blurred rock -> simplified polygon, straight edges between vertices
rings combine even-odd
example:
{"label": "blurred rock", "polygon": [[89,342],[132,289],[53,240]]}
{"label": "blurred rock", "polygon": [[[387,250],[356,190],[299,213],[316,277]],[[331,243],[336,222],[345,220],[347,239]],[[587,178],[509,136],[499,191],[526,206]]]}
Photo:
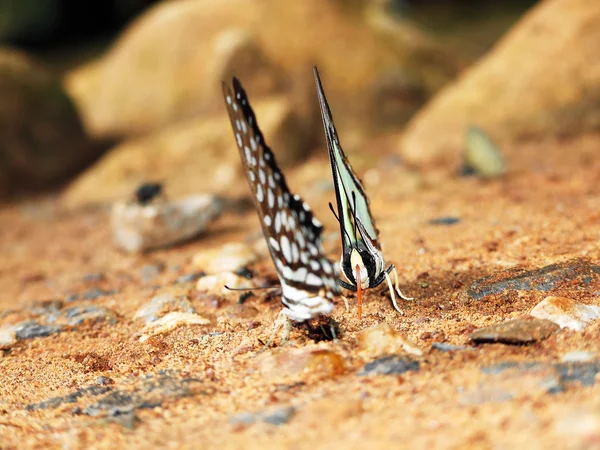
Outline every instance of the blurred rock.
{"label": "blurred rock", "polygon": [[173,245],[189,239],[202,233],[211,221],[221,213],[221,201],[209,195],[195,195],[172,201],[157,201],[149,204],[141,205],[136,201],[124,202],[118,202],[113,207],[111,218],[113,237],[116,245],[129,252],[138,252]]}
{"label": "blurred rock", "polygon": [[16,333],[15,329],[12,327],[4,327],[0,329],[0,350],[8,348],[17,342]]}
{"label": "blurred rock", "polygon": [[149,323],[144,327],[142,336],[140,336],[139,341],[144,342],[154,336],[170,332],[182,326],[189,325],[205,325],[210,323],[210,321],[195,313],[179,312],[171,312],[157,320]]}
{"label": "blurred rock", "polygon": [[2,100],[0,109],[0,198],[20,189],[35,189],[48,186],[62,181],[96,157],[100,151],[98,145],[92,143],[86,136],[75,107],[63,89],[59,80],[42,66],[24,54],[5,48],[0,48],[0,96]]}
{"label": "blurred rock", "polygon": [[517,344],[526,344],[544,340],[561,328],[549,320],[533,319],[516,319],[482,328],[476,330],[470,335],[470,339],[477,343],[492,343]]}
{"label": "blurred rock", "polygon": [[209,273],[230,272],[234,272],[246,266],[257,259],[256,255],[250,246],[240,243],[231,243],[223,246],[222,248],[204,251],[194,255],[192,262],[193,266]]}
{"label": "blurred rock", "polygon": [[538,3],[489,53],[451,85],[438,94],[410,123],[401,141],[400,153],[411,163],[422,166],[433,163],[445,163],[450,169],[449,161],[458,162],[463,145],[463,138],[466,127],[473,124],[483,127],[503,144],[523,137],[573,134],[597,128],[600,124],[600,60],[597,56],[597,45],[600,40],[600,3],[587,0],[555,0]]}
{"label": "blurred rock", "polygon": [[422,356],[422,351],[414,344],[401,334],[392,329],[386,322],[370,327],[361,331],[358,336],[359,346],[359,350],[362,356],[371,358],[384,355],[390,355],[403,353],[407,353],[418,356]]}
{"label": "blurred rock", "polygon": [[585,329],[589,322],[600,318],[600,307],[593,305],[587,305],[579,303],[572,299],[564,297],[549,296],[535,306],[531,311],[530,315],[537,318],[550,320],[558,325],[562,328],[568,328],[577,331],[581,331]]}
{"label": "blurred rock", "polygon": [[296,413],[296,409],[292,406],[285,406],[272,409],[267,411],[255,412],[247,412],[236,414],[229,419],[229,423],[233,425],[250,425],[258,422],[262,422],[274,425],[282,425],[288,423]]}
{"label": "blurred rock", "polygon": [[[238,194],[248,195],[247,183],[243,179],[243,171],[235,139],[225,108],[221,105],[221,114],[215,118],[189,120],[144,137],[130,140],[119,145],[71,184],[63,196],[63,203],[70,208],[95,203],[107,203],[129,197],[140,185],[148,180],[161,180],[168,188],[168,196],[181,196],[196,192],[225,194],[229,197]],[[260,102],[255,102],[251,91],[250,98],[266,141],[276,153],[279,160],[286,157],[291,161],[306,151],[306,134],[303,127],[288,100],[283,98],[273,98]],[[218,90],[220,96],[221,89],[219,85]]]}
{"label": "blurred rock", "polygon": [[409,371],[419,371],[419,362],[403,356],[393,355],[383,357],[371,362],[367,363],[363,367],[358,373],[359,376],[380,375],[399,375]]}
{"label": "blurred rock", "polygon": [[277,92],[299,97],[296,109],[301,116],[317,114],[310,66],[319,64],[332,97],[346,98],[348,104],[373,123],[385,122],[402,123],[436,90],[455,76],[462,64],[444,47],[415,27],[400,21],[393,22],[384,14],[363,14],[338,1],[306,0],[299,2],[281,2],[277,0],[171,0],[152,7],[127,29],[102,59],[69,75],[66,84],[82,110],[88,130],[94,136],[119,136],[137,134],[157,129],[175,121],[200,115],[205,116],[221,109],[220,81],[236,73],[254,98]]}
{"label": "blurred rock", "polygon": [[466,132],[465,140],[464,161],[462,170],[464,174],[475,174],[484,178],[495,178],[505,174],[505,168],[504,159],[499,149],[488,135],[481,128],[474,126],[469,126]]}
{"label": "blurred rock", "polygon": [[294,349],[284,347],[278,350],[265,353],[256,358],[259,369],[265,378],[273,380],[280,380],[284,379],[288,381],[292,380],[311,378],[321,379],[326,378],[330,378],[341,375],[345,370],[345,364],[343,358],[336,352],[326,349],[304,348]]}
{"label": "blurred rock", "polygon": [[182,312],[195,314],[197,312],[186,296],[182,295],[174,295],[170,293],[165,293],[154,297],[147,303],[138,309],[134,315],[134,319],[141,319],[146,325],[157,320],[169,312]]}

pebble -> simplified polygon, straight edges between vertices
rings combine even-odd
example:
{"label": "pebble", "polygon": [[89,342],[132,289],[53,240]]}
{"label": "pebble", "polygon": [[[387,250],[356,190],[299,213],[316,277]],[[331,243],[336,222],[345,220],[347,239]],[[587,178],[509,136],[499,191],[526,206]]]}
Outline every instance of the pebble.
{"label": "pebble", "polygon": [[209,293],[222,295],[225,294],[231,294],[232,292],[224,287],[226,285],[231,288],[238,289],[246,289],[255,287],[254,283],[246,278],[230,272],[222,272],[212,275],[208,275],[199,279],[196,285],[196,289],[200,291],[208,291]]}
{"label": "pebble", "polygon": [[149,203],[141,204],[136,201],[118,202],[113,205],[111,216],[111,223],[114,243],[120,248],[129,252],[139,252],[174,245],[198,235],[204,232],[209,223],[219,216],[223,207],[221,200],[211,195],[193,195],[173,201],[167,201],[163,197]]}
{"label": "pebble", "polygon": [[213,274],[223,272],[235,272],[246,267],[249,264],[255,261],[257,257],[255,253],[251,247],[242,243],[229,243],[218,249],[208,250],[195,254],[192,261],[193,266]]}
{"label": "pebble", "polygon": [[253,413],[247,412],[241,413],[234,416],[229,419],[229,423],[233,425],[249,425],[260,422],[278,426],[288,423],[296,413],[296,409],[292,406],[287,406],[274,409],[264,412],[257,412]]}
{"label": "pebble", "polygon": [[371,362],[367,363],[363,367],[358,373],[359,376],[376,375],[398,375],[410,371],[419,371],[419,362],[404,356],[393,355],[383,357]]}
{"label": "pebble", "polygon": [[272,380],[277,380],[284,379],[289,382],[292,379],[304,380],[308,377],[313,377],[317,379],[331,378],[341,375],[346,371],[344,359],[338,353],[328,349],[303,348],[295,349],[283,347],[280,349],[259,355],[255,360],[258,368],[265,378]]}
{"label": "pebble", "polygon": [[134,315],[134,319],[141,319],[146,325],[157,320],[168,312],[178,312],[196,314],[197,312],[185,295],[175,295],[171,293],[165,293],[153,297],[149,302],[138,309]]}
{"label": "pebble", "polygon": [[526,344],[536,342],[545,339],[561,328],[559,326],[547,320],[539,319],[516,319],[482,328],[476,330],[470,335],[470,339],[477,343],[495,343],[493,342],[508,344]]}
{"label": "pebble", "polygon": [[423,354],[422,350],[400,333],[392,329],[387,323],[383,323],[370,327],[361,331],[358,336],[359,351],[363,357],[373,358],[383,355],[391,355],[401,353],[406,353],[417,356],[421,356]]}
{"label": "pebble", "polygon": [[530,271],[516,271],[512,269],[473,282],[467,291],[470,297],[476,300],[481,300],[487,296],[504,293],[509,290],[535,291],[548,292],[567,283],[572,289],[583,288],[591,289],[600,285],[600,266],[592,264],[588,261],[583,259],[574,259],[562,263],[550,265]]}
{"label": "pebble", "polygon": [[148,283],[155,279],[164,269],[165,267],[164,263],[160,263],[145,264],[140,270],[140,277],[144,283]]}
{"label": "pebble", "polygon": [[[110,290],[105,290],[97,288],[93,288],[83,293],[83,298],[87,300],[94,300],[101,297],[112,295],[116,293],[116,291]],[[71,300],[66,300],[69,301]]]}
{"label": "pebble", "polygon": [[195,282],[199,279],[205,276],[207,274],[203,271],[200,271],[192,273],[183,275],[177,278],[176,283],[177,284],[181,284],[186,283]]}
{"label": "pebble", "polygon": [[451,216],[446,216],[444,217],[434,218],[429,220],[428,223],[431,225],[452,225],[456,224],[460,222],[460,218],[459,217]]}
{"label": "pebble", "polygon": [[564,297],[549,296],[536,305],[532,310],[530,315],[537,318],[550,320],[558,325],[562,328],[568,328],[577,331],[583,331],[589,323],[600,318],[600,307],[593,305],[587,305],[579,303],[572,299]]}
{"label": "pebble", "polygon": [[154,336],[170,332],[182,326],[191,325],[205,325],[211,322],[198,314],[183,312],[171,312],[160,318],[150,323],[144,327],[142,336],[139,339],[140,342],[144,342]]}
{"label": "pebble", "polygon": [[89,305],[81,305],[77,306],[71,307],[63,311],[60,320],[64,321],[67,325],[74,326],[79,325],[85,322],[94,323],[102,321],[106,321],[113,325],[116,321],[116,314],[111,310],[103,306]]}
{"label": "pebble", "polygon": [[434,342],[431,346],[431,350],[436,350],[444,352],[449,352],[466,350],[470,348],[466,346],[459,346],[441,342]]}
{"label": "pebble", "polygon": [[561,362],[587,362],[595,360],[598,358],[598,354],[596,352],[582,351],[573,351],[565,354],[561,357]]}
{"label": "pebble", "polygon": [[0,329],[0,349],[6,349],[13,345],[13,344],[17,342],[17,338],[16,333],[14,327],[4,327]]}
{"label": "pebble", "polygon": [[35,338],[40,337],[46,337],[58,333],[62,330],[62,326],[56,325],[42,325],[34,321],[27,321],[20,324],[16,325],[15,329],[16,333],[16,337],[20,340]]}
{"label": "pebble", "polygon": [[464,155],[464,162],[465,168],[485,178],[494,178],[503,175],[505,171],[505,164],[501,152],[488,135],[481,128],[474,126],[470,126],[467,130],[466,135]]}

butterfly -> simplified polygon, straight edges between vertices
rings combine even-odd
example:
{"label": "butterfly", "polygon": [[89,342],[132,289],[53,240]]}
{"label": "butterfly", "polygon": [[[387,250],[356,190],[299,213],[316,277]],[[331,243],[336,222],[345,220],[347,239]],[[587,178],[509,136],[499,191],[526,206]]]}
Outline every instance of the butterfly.
{"label": "butterfly", "polygon": [[339,293],[337,268],[324,254],[321,239],[322,225],[314,216],[308,205],[297,195],[293,195],[288,188],[285,178],[276,161],[274,154],[266,143],[244,89],[238,79],[233,76],[232,85],[222,84],[224,98],[244,170],[260,220],[264,236],[281,284],[283,309],[279,314],[272,333],[264,348],[269,346],[280,327],[283,326],[282,345],[289,336],[292,320],[301,322],[318,316],[331,314],[334,306],[332,300],[333,295]]}
{"label": "butterfly", "polygon": [[[347,281],[338,280],[339,284],[346,289],[357,291],[358,309],[359,318],[362,314],[362,290],[377,287],[386,279],[393,305],[398,312],[402,312],[396,302],[395,291],[402,299],[409,300],[413,299],[404,296],[398,287],[398,275],[393,263],[386,270],[381,245],[378,239],[379,234],[370,210],[369,201],[361,182],[355,174],[347,158],[342,149],[325,95],[317,68],[313,68],[321,113],[333,175],[337,206],[337,215],[330,202],[330,208],[338,221],[340,226],[342,245],[342,253],[340,263],[340,269]],[[394,276],[394,286],[391,281],[390,273]]]}

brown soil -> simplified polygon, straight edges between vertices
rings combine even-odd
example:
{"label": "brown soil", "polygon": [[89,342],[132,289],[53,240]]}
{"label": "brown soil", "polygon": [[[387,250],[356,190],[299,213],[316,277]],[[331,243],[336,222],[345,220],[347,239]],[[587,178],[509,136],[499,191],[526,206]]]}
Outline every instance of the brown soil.
{"label": "brown soil", "polygon": [[[600,443],[600,386],[571,386],[564,392],[552,395],[531,387],[526,377],[505,380],[512,389],[523,383],[513,399],[475,401],[464,393],[500,388],[498,380],[483,375],[481,367],[504,361],[558,361],[564,353],[576,350],[600,351],[600,327],[597,323],[578,333],[564,330],[539,343],[523,346],[488,344],[449,354],[429,349],[434,341],[470,346],[468,335],[476,328],[524,316],[548,293],[532,291],[472,300],[466,292],[472,281],[514,267],[532,269],[574,258],[599,259],[598,230],[600,195],[599,135],[561,141],[526,143],[505,150],[509,164],[507,176],[495,181],[412,173],[401,166],[375,160],[365,178],[388,261],[398,266],[402,290],[416,299],[402,304],[404,315],[394,312],[384,287],[367,292],[362,321],[356,317],[356,300],[351,294],[348,314],[340,298],[333,316],[340,326],[340,340],[315,343],[305,325],[294,329],[289,344],[255,358],[280,309],[279,300],[260,290],[240,307],[237,293],[221,298],[196,293],[192,284],[174,285],[178,276],[195,271],[190,262],[198,251],[248,239],[259,231],[254,211],[223,215],[203,238],[186,245],[141,256],[124,255],[112,246],[106,210],[64,212],[52,199],[10,206],[0,211],[0,324],[14,324],[32,317],[32,306],[98,288],[117,293],[81,303],[107,307],[117,313],[116,322],[88,323],[50,336],[18,341],[0,357],[0,448],[117,448],[121,447],[226,448],[521,448],[589,448]],[[200,380],[194,395],[166,398],[160,406],[137,409],[133,428],[103,417],[91,417],[80,412],[98,398],[85,396],[52,408],[30,410],[25,407],[96,384],[100,376],[109,377],[112,389],[128,389],[149,374],[164,373]],[[420,370],[396,376],[357,376],[366,361],[358,352],[358,332],[384,321],[404,334],[424,351]],[[159,292],[187,293],[198,312],[212,323],[185,327],[140,343],[141,324],[132,318],[136,310]],[[326,225],[325,246],[337,260],[337,229],[326,204],[334,195],[314,188],[316,181],[329,179],[327,160],[318,157],[289,175],[289,185],[306,199]],[[327,349],[342,357],[329,362],[337,366],[327,372],[322,366],[279,377],[276,366],[265,375],[264,361],[284,353],[309,348]],[[229,419],[239,413],[265,411],[292,404],[297,411],[287,424],[231,424]],[[148,284],[141,281],[140,268],[155,261],[165,263],[165,270]],[[564,426],[570,418],[584,411],[594,419],[588,428]],[[591,303],[595,299],[565,285],[556,294]],[[448,226],[427,224],[430,219],[457,215],[461,222]],[[266,257],[254,269],[273,278],[275,269]]]}

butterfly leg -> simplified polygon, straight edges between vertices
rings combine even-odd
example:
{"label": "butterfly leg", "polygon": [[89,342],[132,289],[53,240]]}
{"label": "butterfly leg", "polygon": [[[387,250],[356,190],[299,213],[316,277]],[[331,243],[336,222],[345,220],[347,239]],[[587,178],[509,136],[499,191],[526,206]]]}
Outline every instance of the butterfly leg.
{"label": "butterfly leg", "polygon": [[394,307],[399,313],[404,314],[402,310],[398,307],[396,300],[394,290],[395,292],[394,286],[393,288],[392,282],[388,273],[386,271],[385,273],[385,277],[387,282],[391,297],[392,302]]}
{"label": "butterfly leg", "polygon": [[349,312],[350,308],[348,299],[344,296],[342,296],[343,301],[344,301],[346,312]]}
{"label": "butterfly leg", "polygon": [[271,334],[267,341],[264,345],[260,352],[265,351],[272,343],[278,332],[281,327],[283,327],[282,339],[280,346],[283,346],[287,341],[289,337],[291,330],[291,320],[287,312],[284,308],[278,315],[276,320]]}
{"label": "butterfly leg", "polygon": [[407,297],[403,294],[399,288],[398,284],[398,276],[396,268],[394,267],[392,271],[394,276],[394,288],[395,290],[402,299],[408,301],[415,300],[413,299],[415,298]]}

